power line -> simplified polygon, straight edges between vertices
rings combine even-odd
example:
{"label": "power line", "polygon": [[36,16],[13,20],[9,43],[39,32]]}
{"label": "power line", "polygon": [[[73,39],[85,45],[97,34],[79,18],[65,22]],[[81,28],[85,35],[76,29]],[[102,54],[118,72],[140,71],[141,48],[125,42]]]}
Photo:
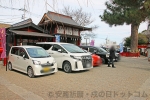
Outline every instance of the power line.
{"label": "power line", "polygon": [[36,16],[40,16],[40,15],[33,13],[25,9],[25,7],[23,8],[17,9],[19,8],[8,7],[0,5],[1,8],[8,9],[21,11],[28,12],[28,13]]}
{"label": "power line", "polygon": [[21,16],[19,15],[0,15],[1,16]]}
{"label": "power line", "polygon": [[20,9],[15,8],[11,7],[8,7],[0,5],[1,8],[9,9],[13,10],[26,11],[28,10],[22,8]]}

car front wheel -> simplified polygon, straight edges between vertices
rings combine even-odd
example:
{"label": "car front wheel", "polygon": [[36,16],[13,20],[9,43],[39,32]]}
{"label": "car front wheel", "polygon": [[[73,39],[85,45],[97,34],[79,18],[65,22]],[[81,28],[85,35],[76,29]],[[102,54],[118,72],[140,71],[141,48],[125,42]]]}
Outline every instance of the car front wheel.
{"label": "car front wheel", "polygon": [[104,58],[100,58],[102,59],[102,63],[105,64],[106,62]]}
{"label": "car front wheel", "polygon": [[63,66],[63,70],[67,73],[70,73],[72,71],[72,67],[70,63],[71,62],[66,61],[68,62],[64,62]]}
{"label": "car front wheel", "polygon": [[31,78],[35,77],[34,76],[34,73],[32,68],[30,66],[27,71],[28,76]]}

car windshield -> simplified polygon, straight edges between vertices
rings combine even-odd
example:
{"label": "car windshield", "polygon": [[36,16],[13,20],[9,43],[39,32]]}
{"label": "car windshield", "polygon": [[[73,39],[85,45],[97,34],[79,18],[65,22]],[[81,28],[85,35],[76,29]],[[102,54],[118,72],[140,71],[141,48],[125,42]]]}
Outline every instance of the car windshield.
{"label": "car windshield", "polygon": [[42,48],[27,48],[27,51],[30,57],[35,58],[43,58],[50,57],[50,55]]}
{"label": "car windshield", "polygon": [[99,52],[108,52],[106,50],[100,47],[98,47]]}
{"label": "car windshield", "polygon": [[68,52],[73,53],[84,53],[86,52],[79,47],[73,44],[62,44],[62,45]]}

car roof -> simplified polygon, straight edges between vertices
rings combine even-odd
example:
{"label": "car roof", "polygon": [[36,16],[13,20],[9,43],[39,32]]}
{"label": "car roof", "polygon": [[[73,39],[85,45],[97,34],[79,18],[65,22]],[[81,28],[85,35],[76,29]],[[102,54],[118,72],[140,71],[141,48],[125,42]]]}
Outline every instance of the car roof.
{"label": "car roof", "polygon": [[38,42],[35,44],[72,44],[70,43],[58,42]]}
{"label": "car roof", "polygon": [[16,47],[29,48],[40,48],[42,47],[36,46],[24,45],[20,46],[13,46],[11,47]]}

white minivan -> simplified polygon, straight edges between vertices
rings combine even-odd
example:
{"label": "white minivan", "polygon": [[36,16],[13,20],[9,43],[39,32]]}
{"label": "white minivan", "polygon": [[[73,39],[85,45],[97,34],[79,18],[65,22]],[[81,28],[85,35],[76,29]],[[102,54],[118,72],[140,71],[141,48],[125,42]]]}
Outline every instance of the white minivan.
{"label": "white minivan", "polygon": [[20,71],[24,73],[27,73],[30,78],[31,76],[31,78],[35,76],[48,74],[57,72],[58,71],[57,67],[57,63],[56,63],[54,58],[49,55],[43,48],[36,46],[12,46],[9,53],[8,63],[7,66],[9,70],[15,69],[16,70]]}
{"label": "white minivan", "polygon": [[92,58],[90,54],[88,53],[87,53],[79,47],[73,44],[68,43],[54,42],[37,42],[36,45],[37,46],[43,47],[52,57],[54,57],[57,63],[58,68],[64,69],[63,70],[67,73],[68,73],[72,71],[88,70],[92,68],[93,68],[92,63]]}

